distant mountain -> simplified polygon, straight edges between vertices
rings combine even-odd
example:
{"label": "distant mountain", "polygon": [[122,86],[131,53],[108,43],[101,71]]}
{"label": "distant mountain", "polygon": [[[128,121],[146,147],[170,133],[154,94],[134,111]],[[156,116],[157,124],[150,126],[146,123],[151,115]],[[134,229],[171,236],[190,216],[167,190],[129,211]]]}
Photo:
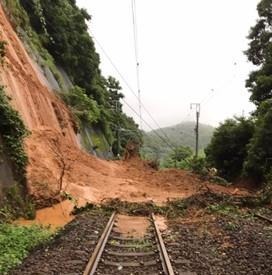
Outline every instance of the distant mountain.
{"label": "distant mountain", "polygon": [[[144,133],[144,143],[141,152],[144,158],[153,159],[157,158],[162,159],[166,156],[172,151],[171,147],[166,144],[159,136],[166,140],[174,146],[188,146],[194,149],[195,147],[195,122],[185,122],[176,125]],[[199,131],[199,149],[202,150],[207,146],[210,141],[213,134],[214,129],[211,125],[200,124]]]}

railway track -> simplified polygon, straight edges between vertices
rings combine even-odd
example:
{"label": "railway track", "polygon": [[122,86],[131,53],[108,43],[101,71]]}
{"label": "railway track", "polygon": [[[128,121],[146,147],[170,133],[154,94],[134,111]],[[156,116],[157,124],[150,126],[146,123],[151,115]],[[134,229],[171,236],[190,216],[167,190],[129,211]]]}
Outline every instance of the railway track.
{"label": "railway track", "polygon": [[150,226],[146,235],[142,238],[136,238],[124,237],[119,233],[114,230],[114,226],[117,215],[113,213],[108,222],[88,263],[84,272],[84,275],[91,275],[95,274],[99,275],[122,274],[134,274],[132,275],[140,274],[153,275],[164,274],[169,275],[180,274],[174,271],[159,229],[155,221],[153,213],[150,220]]}

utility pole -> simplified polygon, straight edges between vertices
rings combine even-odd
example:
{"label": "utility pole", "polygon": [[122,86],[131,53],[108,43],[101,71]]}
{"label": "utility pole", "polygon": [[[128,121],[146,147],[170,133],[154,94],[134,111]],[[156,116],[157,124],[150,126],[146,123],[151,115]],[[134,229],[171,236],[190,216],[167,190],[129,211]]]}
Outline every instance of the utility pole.
{"label": "utility pole", "polygon": [[198,157],[199,145],[199,126],[200,110],[200,105],[201,107],[200,103],[191,103],[190,106],[191,110],[194,106],[196,110],[196,123],[195,132],[196,136],[195,149],[195,155],[196,159]]}

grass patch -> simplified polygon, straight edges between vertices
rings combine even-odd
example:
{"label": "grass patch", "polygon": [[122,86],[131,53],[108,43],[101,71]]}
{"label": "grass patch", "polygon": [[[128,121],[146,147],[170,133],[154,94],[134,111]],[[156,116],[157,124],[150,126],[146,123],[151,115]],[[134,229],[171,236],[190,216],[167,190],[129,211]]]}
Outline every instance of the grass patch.
{"label": "grass patch", "polygon": [[239,210],[237,206],[229,204],[221,203],[222,204],[218,203],[210,205],[205,209],[209,212],[207,213],[216,213],[221,215],[230,216],[231,216],[239,214]]}
{"label": "grass patch", "polygon": [[226,223],[224,227],[226,229],[224,230],[230,231],[234,231],[239,230],[240,227],[238,223],[232,222],[230,221]]}
{"label": "grass patch", "polygon": [[22,226],[18,226],[10,224],[0,224],[0,274],[8,274],[8,271],[20,264],[23,260],[33,248],[46,242],[50,240],[53,234],[48,228],[37,226],[26,227]]}

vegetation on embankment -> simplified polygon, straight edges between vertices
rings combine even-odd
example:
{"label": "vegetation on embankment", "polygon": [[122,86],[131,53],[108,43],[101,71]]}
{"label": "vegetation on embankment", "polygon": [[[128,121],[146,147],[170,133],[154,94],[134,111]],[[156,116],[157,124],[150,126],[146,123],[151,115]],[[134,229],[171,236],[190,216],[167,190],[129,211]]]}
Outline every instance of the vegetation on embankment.
{"label": "vegetation on embankment", "polygon": [[[4,146],[0,150],[6,154],[11,162],[15,178],[20,182],[24,181],[26,170],[27,160],[27,156],[24,150],[23,140],[27,136],[28,132],[18,112],[11,107],[10,102],[10,98],[5,94],[3,86],[0,86],[0,138]],[[0,70],[4,66],[6,51],[6,41],[0,41]]]}
{"label": "vegetation on embankment", "polygon": [[40,245],[49,241],[53,233],[48,228],[44,228],[39,226],[34,226],[28,227],[20,226],[9,224],[0,224],[0,274],[8,274],[9,269],[10,270],[22,262],[22,261],[28,254],[32,249]]}
{"label": "vegetation on embankment", "polygon": [[[12,169],[13,178],[16,182],[12,183],[9,187],[4,190],[4,194],[0,203],[0,221],[8,221],[20,216],[31,218],[35,217],[35,208],[26,194],[25,185],[26,167],[28,162],[28,158],[24,149],[24,139],[29,133],[24,124],[18,112],[14,110],[10,103],[10,98],[5,94],[4,87],[0,86],[0,138],[1,142],[0,153],[0,166],[7,159]],[[4,66],[5,51],[6,41],[0,41],[0,62],[1,66]]]}
{"label": "vegetation on embankment", "polygon": [[[9,13],[13,19],[13,23],[18,27],[19,33],[25,41],[27,39],[34,52],[38,53],[42,58],[45,66],[49,67],[62,90],[61,94],[65,102],[72,110],[78,120],[78,126],[86,125],[89,128],[94,128],[100,130],[105,137],[109,145],[109,149],[113,148],[114,154],[123,153],[128,142],[132,140],[141,144],[141,134],[135,122],[122,111],[121,99],[124,97],[121,92],[121,87],[118,81],[112,77],[104,77],[99,69],[100,63],[100,57],[96,51],[94,42],[88,31],[88,27],[87,22],[91,22],[91,17],[86,10],[78,8],[75,1],[71,0],[58,1],[40,0],[36,1],[16,0],[3,0]],[[57,67],[63,68],[68,75],[71,82],[74,87],[69,89],[64,88],[62,76]],[[25,32],[21,35],[22,30]],[[118,138],[121,140],[119,144]]]}
{"label": "vegetation on embankment", "polygon": [[4,144],[4,148],[2,148],[8,156],[12,164],[14,173],[17,180],[21,182],[23,181],[25,176],[26,170],[27,160],[27,156],[24,149],[23,142],[25,137],[27,136],[28,132],[18,112],[13,109],[10,104],[9,99],[4,92],[4,88],[0,86],[0,117],[1,115],[0,124],[0,134]]}
{"label": "vegetation on embankment", "polygon": [[26,168],[28,160],[24,147],[24,139],[28,133],[28,132],[23,123],[18,112],[11,107],[9,100],[4,91],[3,87],[0,87],[0,137],[3,145],[1,148],[1,154],[7,158],[11,166],[13,175],[15,182],[11,184],[11,186],[5,188],[3,197],[1,198],[0,207],[0,221],[8,221],[21,216],[28,218],[34,218],[35,214],[35,209],[31,201],[26,194],[25,178],[26,174]]}

